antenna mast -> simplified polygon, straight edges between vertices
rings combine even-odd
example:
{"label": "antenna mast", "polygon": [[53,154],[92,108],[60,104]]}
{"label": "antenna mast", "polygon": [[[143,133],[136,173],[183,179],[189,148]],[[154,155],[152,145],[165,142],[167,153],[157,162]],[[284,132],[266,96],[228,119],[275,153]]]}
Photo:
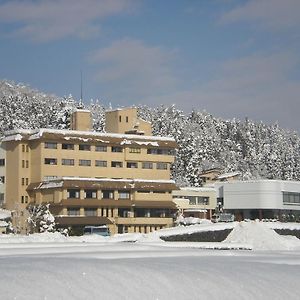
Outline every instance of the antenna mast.
{"label": "antenna mast", "polygon": [[79,104],[80,108],[83,108],[83,87],[82,74],[82,70],[80,70],[81,80],[81,87],[80,100]]}

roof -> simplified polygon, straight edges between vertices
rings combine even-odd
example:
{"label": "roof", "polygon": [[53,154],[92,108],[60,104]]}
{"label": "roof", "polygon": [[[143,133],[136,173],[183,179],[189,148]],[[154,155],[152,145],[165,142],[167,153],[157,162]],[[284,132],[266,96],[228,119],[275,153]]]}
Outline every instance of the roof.
{"label": "roof", "polygon": [[215,191],[215,188],[213,187],[181,187],[180,189],[181,191],[185,191],[189,192],[187,191],[200,192],[206,192]]}
{"label": "roof", "polygon": [[242,174],[239,172],[232,172],[230,173],[225,173],[218,176],[217,175],[217,179],[224,179],[237,176]]}
{"label": "roof", "polygon": [[176,209],[176,205],[173,201],[151,200],[137,200],[121,199],[117,200],[111,199],[100,199],[102,200],[96,199],[64,199],[58,203],[51,203],[51,207],[74,207],[78,208],[81,207],[88,207],[93,208],[100,207],[123,208],[129,208],[133,207],[138,208],[149,208],[172,209]]}
{"label": "roof", "polygon": [[60,178],[52,179],[48,181],[44,181],[35,183],[31,183],[26,190],[38,190],[56,188],[78,188],[101,189],[124,189],[145,190],[149,189],[154,190],[174,190],[178,188],[173,180],[157,180],[135,179],[122,179],[100,178],[93,178],[71,177],[62,177]]}
{"label": "roof", "polygon": [[52,129],[36,129],[32,130],[22,129],[18,129],[16,130],[6,131],[2,140],[4,142],[12,141],[31,140],[38,140],[42,139],[55,140],[78,140],[84,142],[110,143],[123,144],[143,145],[148,146],[177,147],[177,143],[176,143],[174,138],[170,137],[151,136],[128,134],[107,133],[91,131],[64,130]]}

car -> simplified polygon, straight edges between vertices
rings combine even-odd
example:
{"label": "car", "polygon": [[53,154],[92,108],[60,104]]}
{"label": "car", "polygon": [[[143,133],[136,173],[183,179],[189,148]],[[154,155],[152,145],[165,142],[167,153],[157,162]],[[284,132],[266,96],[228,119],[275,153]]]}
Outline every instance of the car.
{"label": "car", "polygon": [[110,234],[109,229],[107,225],[103,225],[99,226],[85,226],[84,229],[84,235],[97,235],[106,236],[110,236]]}
{"label": "car", "polygon": [[212,222],[216,223],[219,222],[233,222],[234,220],[234,215],[230,213],[222,213],[218,214],[214,214],[212,217]]}

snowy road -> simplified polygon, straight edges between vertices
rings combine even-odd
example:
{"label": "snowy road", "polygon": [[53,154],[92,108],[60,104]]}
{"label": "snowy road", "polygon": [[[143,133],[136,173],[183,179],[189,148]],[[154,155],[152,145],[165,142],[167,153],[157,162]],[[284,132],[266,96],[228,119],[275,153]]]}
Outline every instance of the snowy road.
{"label": "snowy road", "polygon": [[300,275],[300,251],[257,251],[205,250],[190,248],[188,243],[183,247],[174,247],[169,243],[142,243],[138,244],[130,243],[49,243],[2,244],[0,248],[0,299],[123,299],[299,299],[300,291],[299,279]]}

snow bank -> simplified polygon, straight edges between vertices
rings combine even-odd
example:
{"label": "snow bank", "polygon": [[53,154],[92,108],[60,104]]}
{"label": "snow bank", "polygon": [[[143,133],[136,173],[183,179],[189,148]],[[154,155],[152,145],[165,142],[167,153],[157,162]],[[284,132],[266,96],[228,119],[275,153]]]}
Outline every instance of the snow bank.
{"label": "snow bank", "polygon": [[33,243],[51,243],[56,242],[54,243],[64,242],[68,241],[68,238],[58,232],[54,232],[56,233],[39,233],[28,235],[16,235],[12,234],[6,235],[0,235],[0,245],[6,243],[4,244]]}
{"label": "snow bank", "polygon": [[265,223],[256,221],[250,222],[240,222],[232,231],[224,241],[224,243],[234,243],[247,244],[254,250],[287,250],[300,249],[300,240],[295,237],[289,236],[288,237],[279,235],[273,230],[268,227]]}
{"label": "snow bank", "polygon": [[11,212],[9,210],[1,209],[0,210],[0,220],[3,220],[11,217]]}

